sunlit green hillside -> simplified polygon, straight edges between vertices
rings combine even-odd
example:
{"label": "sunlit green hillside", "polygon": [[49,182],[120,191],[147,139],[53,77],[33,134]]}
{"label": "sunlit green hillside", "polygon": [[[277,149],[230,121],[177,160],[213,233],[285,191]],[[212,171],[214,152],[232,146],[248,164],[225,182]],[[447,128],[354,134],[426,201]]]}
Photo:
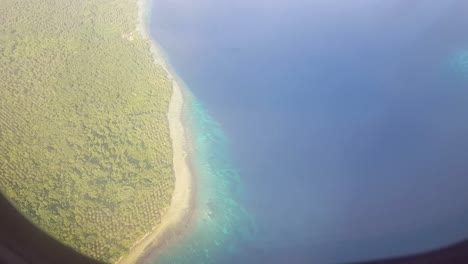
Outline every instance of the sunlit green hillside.
{"label": "sunlit green hillside", "polygon": [[104,261],[114,261],[127,252],[134,243],[159,222],[162,210],[168,206],[174,186],[171,145],[166,114],[171,92],[170,82],[159,67],[153,64],[148,44],[135,29],[137,18],[137,0],[2,0],[0,6],[0,189],[32,221],[50,234],[79,251]]}

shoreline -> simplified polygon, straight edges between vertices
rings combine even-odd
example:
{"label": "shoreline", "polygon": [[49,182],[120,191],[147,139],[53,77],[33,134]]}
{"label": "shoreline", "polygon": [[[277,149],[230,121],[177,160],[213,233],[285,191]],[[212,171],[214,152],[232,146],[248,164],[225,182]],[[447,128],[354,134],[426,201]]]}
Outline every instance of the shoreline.
{"label": "shoreline", "polygon": [[190,224],[194,210],[194,200],[195,190],[193,184],[194,179],[193,170],[189,156],[191,152],[189,140],[183,117],[186,106],[186,102],[188,99],[187,92],[177,81],[181,82],[172,72],[165,60],[163,52],[155,41],[150,36],[146,29],[146,17],[149,11],[148,7],[149,0],[137,0],[138,10],[138,22],[135,28],[150,45],[150,50],[155,64],[160,65],[165,71],[169,79],[172,83],[172,92],[167,115],[169,126],[171,142],[173,150],[173,167],[175,179],[175,186],[170,205],[164,212],[160,223],[154,227],[152,231],[147,233],[138,241],[134,245],[130,250],[127,256],[121,258],[116,263],[121,264],[136,263],[140,263],[145,260],[148,256],[153,256],[154,252],[149,252],[166,246],[170,243],[183,232],[187,230]]}

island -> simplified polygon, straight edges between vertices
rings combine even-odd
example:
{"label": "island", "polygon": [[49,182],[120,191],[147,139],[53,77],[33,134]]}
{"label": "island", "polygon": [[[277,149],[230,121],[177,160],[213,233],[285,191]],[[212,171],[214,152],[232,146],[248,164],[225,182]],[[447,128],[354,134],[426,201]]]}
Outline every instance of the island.
{"label": "island", "polygon": [[182,115],[185,93],[167,67],[156,44],[149,38],[144,26],[145,2],[134,0],[73,1],[39,0],[24,1],[6,0],[0,8],[0,164],[0,190],[26,218],[56,239],[83,254],[104,262],[135,263],[150,248],[160,247],[162,242],[166,243],[175,230],[187,225],[190,218],[192,198],[192,175],[187,159],[189,152]]}

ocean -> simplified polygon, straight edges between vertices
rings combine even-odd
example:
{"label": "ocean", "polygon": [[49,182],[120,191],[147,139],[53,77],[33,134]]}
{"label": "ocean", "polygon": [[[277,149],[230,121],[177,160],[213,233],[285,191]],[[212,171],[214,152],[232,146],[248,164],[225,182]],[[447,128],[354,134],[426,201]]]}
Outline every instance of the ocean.
{"label": "ocean", "polygon": [[468,23],[468,2],[463,0],[430,1],[320,0],[310,1],[300,0],[278,1],[255,0],[221,1],[153,0],[149,26],[151,35],[168,55],[169,63],[193,94],[186,115],[194,146],[193,164],[196,172],[197,204],[193,228],[174,245],[148,261],[153,263],[332,263],[356,261],[414,253],[439,247],[468,237],[468,163],[465,158],[468,151],[468,33],[463,30]]}

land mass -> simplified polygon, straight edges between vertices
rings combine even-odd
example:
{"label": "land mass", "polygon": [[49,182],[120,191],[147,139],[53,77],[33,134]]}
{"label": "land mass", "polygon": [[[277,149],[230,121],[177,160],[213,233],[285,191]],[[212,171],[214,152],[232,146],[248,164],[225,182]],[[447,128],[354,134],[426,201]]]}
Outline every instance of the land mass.
{"label": "land mass", "polygon": [[142,14],[143,6],[138,7],[136,0],[70,1],[41,0],[5,0],[0,8],[0,132],[0,190],[29,220],[58,240],[79,252],[105,262],[136,261],[147,246],[155,246],[165,241],[173,228],[188,219],[192,192],[190,170],[187,164],[187,145],[181,114],[184,103],[182,91],[175,81],[143,29]]}

